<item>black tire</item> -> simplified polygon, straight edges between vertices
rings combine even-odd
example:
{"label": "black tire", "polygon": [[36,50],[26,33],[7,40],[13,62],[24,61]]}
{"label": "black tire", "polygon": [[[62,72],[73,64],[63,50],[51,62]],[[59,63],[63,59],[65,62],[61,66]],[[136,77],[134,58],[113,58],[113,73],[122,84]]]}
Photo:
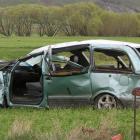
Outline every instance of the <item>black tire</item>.
{"label": "black tire", "polygon": [[8,108],[7,100],[5,96],[4,97],[4,98],[3,102],[1,106],[3,108]]}
{"label": "black tire", "polygon": [[[94,103],[94,108],[101,109],[119,109],[123,108],[123,106],[120,100],[119,100],[114,96],[110,94],[106,93],[104,94],[99,95],[95,98]],[[110,100],[108,102],[105,100]]]}

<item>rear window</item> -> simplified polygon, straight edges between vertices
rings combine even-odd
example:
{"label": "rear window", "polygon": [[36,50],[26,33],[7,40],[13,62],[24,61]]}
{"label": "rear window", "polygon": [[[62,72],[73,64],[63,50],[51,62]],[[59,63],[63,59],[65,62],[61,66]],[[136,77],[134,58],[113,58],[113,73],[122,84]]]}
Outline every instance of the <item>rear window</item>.
{"label": "rear window", "polygon": [[94,59],[93,57],[95,69],[96,71],[109,72],[132,72],[132,65],[130,60],[126,53],[125,53],[121,51],[116,50],[100,49],[96,49],[94,52]]}

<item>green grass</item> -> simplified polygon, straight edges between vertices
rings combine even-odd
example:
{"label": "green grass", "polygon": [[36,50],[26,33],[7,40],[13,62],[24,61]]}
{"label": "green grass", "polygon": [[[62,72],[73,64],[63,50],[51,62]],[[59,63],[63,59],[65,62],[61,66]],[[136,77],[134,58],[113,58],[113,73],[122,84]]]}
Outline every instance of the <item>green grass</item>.
{"label": "green grass", "polygon": [[[80,128],[81,126],[91,128],[95,128],[99,131],[100,121],[102,120],[108,124],[110,122],[114,122],[109,125],[113,136],[113,134],[121,133],[124,137],[124,140],[132,140],[131,136],[133,123],[132,118],[132,110],[128,109],[129,110],[114,110],[110,111],[106,110],[94,110],[90,108],[70,109],[52,109],[48,110],[42,109],[22,108],[4,109],[0,109],[0,140],[5,140],[7,139],[12,140],[12,135],[11,137],[10,132],[16,131],[19,133],[21,133],[19,128],[15,129],[14,125],[17,120],[20,125],[20,122],[24,121],[23,127],[23,131],[30,124],[31,124],[29,132],[30,134],[30,130],[32,135],[36,134],[38,135],[52,133],[52,135],[69,135],[70,131],[78,127]],[[34,36],[29,38],[23,37],[12,37],[8,38],[4,37],[0,37],[0,59],[15,59],[19,57],[23,56],[29,52],[34,49],[45,45],[69,41],[73,41],[77,40],[77,41],[89,39],[96,39],[99,37],[57,37],[53,38],[43,37],[42,38]],[[125,41],[140,43],[140,38],[122,37],[103,37],[100,39],[107,39]],[[140,136],[140,109],[138,112],[138,132]],[[107,115],[108,116],[112,116],[111,119],[108,119]],[[115,128],[116,129],[112,129],[112,127]],[[22,139],[26,139],[25,137]],[[78,132],[73,132],[76,133]],[[28,137],[29,133],[27,136]]]}
{"label": "green grass", "polygon": [[77,41],[91,39],[106,39],[113,40],[126,41],[140,43],[140,38],[136,37],[137,38],[127,37],[56,37],[52,38],[48,37],[40,37],[34,36],[29,38],[25,37],[12,37],[6,38],[8,37],[0,37],[0,59],[15,59],[25,55],[34,49],[37,48],[50,44],[52,44],[64,42]]}
{"label": "green grass", "polygon": [[[0,139],[4,140],[5,139],[6,139],[10,131],[13,131],[12,125],[14,125],[15,120],[21,122],[24,120],[25,124],[23,125],[27,126],[30,121],[31,125],[31,131],[35,134],[46,134],[50,133],[54,134],[59,132],[57,131],[61,131],[59,135],[65,134],[67,134],[73,129],[79,127],[79,128],[82,126],[88,128],[94,128],[98,130],[101,121],[103,122],[107,122],[108,125],[112,132],[112,135],[120,133],[124,136],[124,140],[132,140],[130,136],[131,136],[133,126],[132,119],[132,110],[114,110],[110,111],[106,110],[94,110],[91,108],[68,109],[52,109],[48,110],[42,109],[16,108],[18,109],[8,109],[4,110],[4,109],[0,110],[0,128],[1,126],[0,133]],[[139,110],[137,119],[138,118],[140,118],[140,110]],[[140,124],[140,119],[138,119],[138,124]],[[140,131],[140,127],[138,127],[139,133]],[[110,118],[110,120],[108,116],[112,117]],[[115,128],[115,131],[112,129]]]}

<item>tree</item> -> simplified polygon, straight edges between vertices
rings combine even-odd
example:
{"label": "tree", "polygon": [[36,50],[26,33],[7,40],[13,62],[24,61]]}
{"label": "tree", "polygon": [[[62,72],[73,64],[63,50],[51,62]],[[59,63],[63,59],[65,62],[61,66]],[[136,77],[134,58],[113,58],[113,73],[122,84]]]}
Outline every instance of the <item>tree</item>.
{"label": "tree", "polygon": [[11,35],[13,31],[13,20],[11,15],[10,14],[11,9],[9,8],[2,8],[4,9],[0,9],[0,33],[6,36],[11,36]]}
{"label": "tree", "polygon": [[15,28],[15,34],[19,36],[30,36],[32,31],[33,20],[31,16],[32,14],[30,9],[33,7],[25,5],[24,5],[21,5],[13,7],[13,10],[11,14],[13,15]]}
{"label": "tree", "polygon": [[140,32],[140,21],[137,16],[136,14],[130,14],[126,13],[124,14],[123,14],[119,17],[121,17],[120,20],[120,28],[121,34],[119,35],[126,36],[138,36]]}
{"label": "tree", "polygon": [[32,4],[25,5],[27,4],[1,8],[0,9],[0,34],[2,34],[6,36],[10,36],[14,33],[18,36],[31,36],[32,33],[36,33],[40,36],[44,36],[45,35],[50,36],[54,36],[59,33],[61,36],[61,34],[69,36],[74,36],[78,35],[83,36],[91,36],[95,35],[104,36],[140,36],[140,14],[132,13],[117,13],[109,11],[104,10],[99,7],[95,4],[86,2],[87,3],[79,3],[66,5],[62,7],[60,6],[48,6]]}
{"label": "tree", "polygon": [[64,18],[62,22],[62,27],[65,34],[70,36],[71,35],[81,35],[85,36],[90,35],[97,35],[99,29],[102,24],[102,22],[100,18],[100,15],[102,11],[99,7],[91,3],[79,3],[77,4],[73,4],[64,6],[63,11],[63,16]]}
{"label": "tree", "polygon": [[48,8],[48,14],[46,16],[46,22],[45,20],[46,28],[46,35],[51,36],[55,36],[58,32],[60,29],[60,21],[59,17],[60,19],[60,14],[59,13],[61,9],[57,7],[50,7],[52,8]]}

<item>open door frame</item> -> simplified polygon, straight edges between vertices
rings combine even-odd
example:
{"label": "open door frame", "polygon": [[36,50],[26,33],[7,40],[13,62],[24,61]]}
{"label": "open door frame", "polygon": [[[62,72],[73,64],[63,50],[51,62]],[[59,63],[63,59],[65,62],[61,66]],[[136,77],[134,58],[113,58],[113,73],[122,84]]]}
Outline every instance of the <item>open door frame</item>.
{"label": "open door frame", "polygon": [[41,102],[40,107],[44,107],[49,108],[48,100],[48,96],[47,89],[48,85],[46,83],[46,79],[49,80],[51,80],[51,74],[50,69],[51,65],[52,53],[52,49],[50,45],[48,49],[48,50],[44,52],[44,55],[42,63],[42,79],[43,93],[44,98],[43,99],[42,104]]}
{"label": "open door frame", "polygon": [[[43,79],[45,78],[44,75],[44,67],[47,67],[45,63],[45,59],[47,52],[41,52],[41,53],[34,54],[30,56],[28,56],[24,58],[18,60],[11,72],[8,76],[9,76],[9,81],[8,79],[9,83],[8,81],[9,88],[7,94],[7,101],[9,106],[14,107],[23,107],[21,106],[30,107],[34,107],[41,108],[43,107],[48,108],[48,100],[47,95],[44,90],[44,81]],[[40,54],[42,53],[43,56],[42,61],[42,78],[41,77],[42,82],[42,86],[43,92],[42,90],[43,97],[41,103],[39,105],[35,105],[21,104],[16,104],[12,103],[10,99],[11,82],[12,78],[11,80],[13,72],[16,67],[20,62],[29,58],[33,56],[35,56]]]}
{"label": "open door frame", "polygon": [[5,95],[4,90],[4,82],[3,73],[4,72],[0,71],[0,106],[4,106],[3,102],[4,104],[4,93]]}

